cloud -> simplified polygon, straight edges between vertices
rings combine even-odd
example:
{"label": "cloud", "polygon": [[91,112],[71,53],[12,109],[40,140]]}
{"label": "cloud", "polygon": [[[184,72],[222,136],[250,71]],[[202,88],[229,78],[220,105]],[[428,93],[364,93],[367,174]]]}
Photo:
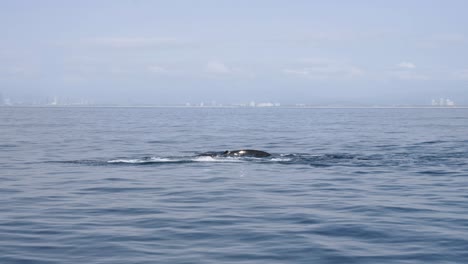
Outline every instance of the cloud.
{"label": "cloud", "polygon": [[11,74],[15,74],[13,75],[20,74],[24,74],[28,73],[28,71],[25,67],[19,66],[12,66],[8,68],[8,72]]}
{"label": "cloud", "polygon": [[403,62],[397,63],[393,69],[389,69],[386,73],[386,78],[396,79],[401,80],[430,80],[437,79],[436,74],[434,71],[431,72],[426,69],[423,72],[420,70],[415,69],[417,68],[415,64],[411,62],[405,61],[401,61]]}
{"label": "cloud", "polygon": [[306,76],[310,74],[309,70],[306,68],[302,68],[304,69],[283,69],[283,73],[287,74],[296,75],[302,75]]}
{"label": "cloud", "polygon": [[37,72],[32,66],[28,65],[29,66],[23,65],[0,65],[0,76],[4,78],[9,77],[25,77],[31,75],[32,75]]}
{"label": "cloud", "polygon": [[401,62],[395,66],[399,67],[397,68],[408,69],[412,69],[416,68],[416,65],[414,63],[410,62],[409,62],[403,61],[405,62]]}
{"label": "cloud", "polygon": [[123,37],[109,38],[103,37],[105,38],[90,38],[81,40],[81,43],[86,45],[93,46],[101,47],[118,48],[141,48],[164,47],[177,46],[182,44],[184,42],[171,38],[153,38],[137,37],[133,38],[129,37]]}
{"label": "cloud", "polygon": [[223,63],[218,61],[211,61],[206,65],[205,70],[206,72],[216,74],[228,74],[232,72],[232,69],[227,66]]}
{"label": "cloud", "polygon": [[300,59],[298,62],[303,65],[295,67],[287,68],[282,70],[283,73],[289,75],[301,76],[306,77],[312,79],[320,80],[331,79],[346,79],[359,77],[365,75],[365,71],[359,67],[346,63],[333,60],[325,59]]}
{"label": "cloud", "polygon": [[432,35],[425,38],[419,41],[419,46],[423,48],[449,48],[453,47],[466,45],[468,42],[468,36],[463,34],[457,33],[445,33],[447,34],[442,34]]}
{"label": "cloud", "polygon": [[427,80],[434,79],[434,76],[430,76],[421,72],[416,70],[416,66],[413,63],[409,62],[402,62],[398,64],[397,63],[396,68],[391,69],[386,72],[387,78],[402,80]]}
{"label": "cloud", "polygon": [[351,77],[356,77],[361,76],[365,74],[365,71],[363,69],[353,66],[348,70],[348,76]]}
{"label": "cloud", "polygon": [[468,69],[464,69],[456,71],[451,75],[453,75],[453,79],[458,80],[468,80]]}
{"label": "cloud", "polygon": [[148,72],[155,74],[165,74],[169,72],[164,68],[156,65],[152,65],[147,67]]}
{"label": "cloud", "polygon": [[82,76],[77,74],[67,73],[62,76],[62,80],[64,83],[71,84],[81,84],[88,80]]}
{"label": "cloud", "polygon": [[433,39],[440,42],[454,44],[462,44],[466,43],[468,39],[465,35],[458,33],[452,33],[450,34],[435,35],[433,38]]}
{"label": "cloud", "polygon": [[394,72],[390,72],[390,77],[395,78],[401,80],[429,80],[434,79],[429,76],[424,74],[411,72],[409,71],[392,71]]}

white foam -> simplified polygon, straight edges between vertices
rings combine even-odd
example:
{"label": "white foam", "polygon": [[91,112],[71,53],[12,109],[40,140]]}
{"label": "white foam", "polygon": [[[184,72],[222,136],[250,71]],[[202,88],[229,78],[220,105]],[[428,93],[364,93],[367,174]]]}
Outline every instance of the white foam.
{"label": "white foam", "polygon": [[292,160],[292,158],[286,158],[280,157],[282,158],[274,158],[270,159],[271,161],[276,162],[287,162]]}
{"label": "white foam", "polygon": [[111,163],[130,163],[134,164],[139,163],[143,163],[146,161],[139,159],[118,159],[114,160],[110,160],[106,162]]}
{"label": "white foam", "polygon": [[193,161],[200,162],[241,162],[243,161],[237,158],[226,158],[206,156],[201,156],[193,159]]}
{"label": "white foam", "polygon": [[152,157],[148,160],[146,161],[155,162],[169,162],[180,161],[178,160],[177,160],[166,158]]}
{"label": "white foam", "polygon": [[243,160],[239,158],[231,157],[217,157],[203,156],[198,157],[182,158],[166,158],[154,157],[142,159],[116,159],[107,161],[107,163],[120,163],[133,164],[156,163],[168,163],[187,162],[219,162],[230,163],[243,162]]}
{"label": "white foam", "polygon": [[170,162],[175,161],[167,158],[166,158],[164,158],[152,157],[148,159],[118,159],[106,161],[109,163],[125,163],[134,164],[147,163],[162,162],[162,163],[166,162]]}

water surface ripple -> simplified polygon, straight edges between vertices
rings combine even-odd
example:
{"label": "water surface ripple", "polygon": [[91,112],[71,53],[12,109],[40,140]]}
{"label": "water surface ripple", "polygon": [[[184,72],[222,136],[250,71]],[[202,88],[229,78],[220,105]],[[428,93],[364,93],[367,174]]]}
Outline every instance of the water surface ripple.
{"label": "water surface ripple", "polygon": [[[0,111],[0,194],[2,206],[0,213],[0,263],[276,263],[466,263],[468,254],[468,109],[312,109],[146,108],[36,108],[2,107]],[[199,153],[242,148],[261,149],[274,155],[264,158],[199,157]]]}

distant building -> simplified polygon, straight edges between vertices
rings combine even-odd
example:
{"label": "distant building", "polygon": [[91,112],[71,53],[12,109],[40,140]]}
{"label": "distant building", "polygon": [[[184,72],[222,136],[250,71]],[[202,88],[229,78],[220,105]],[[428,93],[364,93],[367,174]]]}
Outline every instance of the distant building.
{"label": "distant building", "polygon": [[433,106],[455,106],[455,102],[449,99],[439,98],[441,99],[435,100],[437,99],[432,99],[431,104]]}
{"label": "distant building", "polygon": [[50,104],[53,105],[58,105],[58,99],[56,95]]}

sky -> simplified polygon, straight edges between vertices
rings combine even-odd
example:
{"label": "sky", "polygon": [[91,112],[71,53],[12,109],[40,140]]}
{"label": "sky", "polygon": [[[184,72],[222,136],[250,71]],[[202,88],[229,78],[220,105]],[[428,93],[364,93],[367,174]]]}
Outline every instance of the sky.
{"label": "sky", "polygon": [[449,98],[459,105],[468,103],[468,1],[444,0],[341,1],[285,0],[199,0],[195,1],[169,0],[165,1],[123,0],[78,1],[46,0],[0,0],[0,93],[6,98],[81,98],[104,104],[157,104],[161,105],[209,102],[232,104],[254,101],[287,104],[353,104],[426,105],[436,98]]}

